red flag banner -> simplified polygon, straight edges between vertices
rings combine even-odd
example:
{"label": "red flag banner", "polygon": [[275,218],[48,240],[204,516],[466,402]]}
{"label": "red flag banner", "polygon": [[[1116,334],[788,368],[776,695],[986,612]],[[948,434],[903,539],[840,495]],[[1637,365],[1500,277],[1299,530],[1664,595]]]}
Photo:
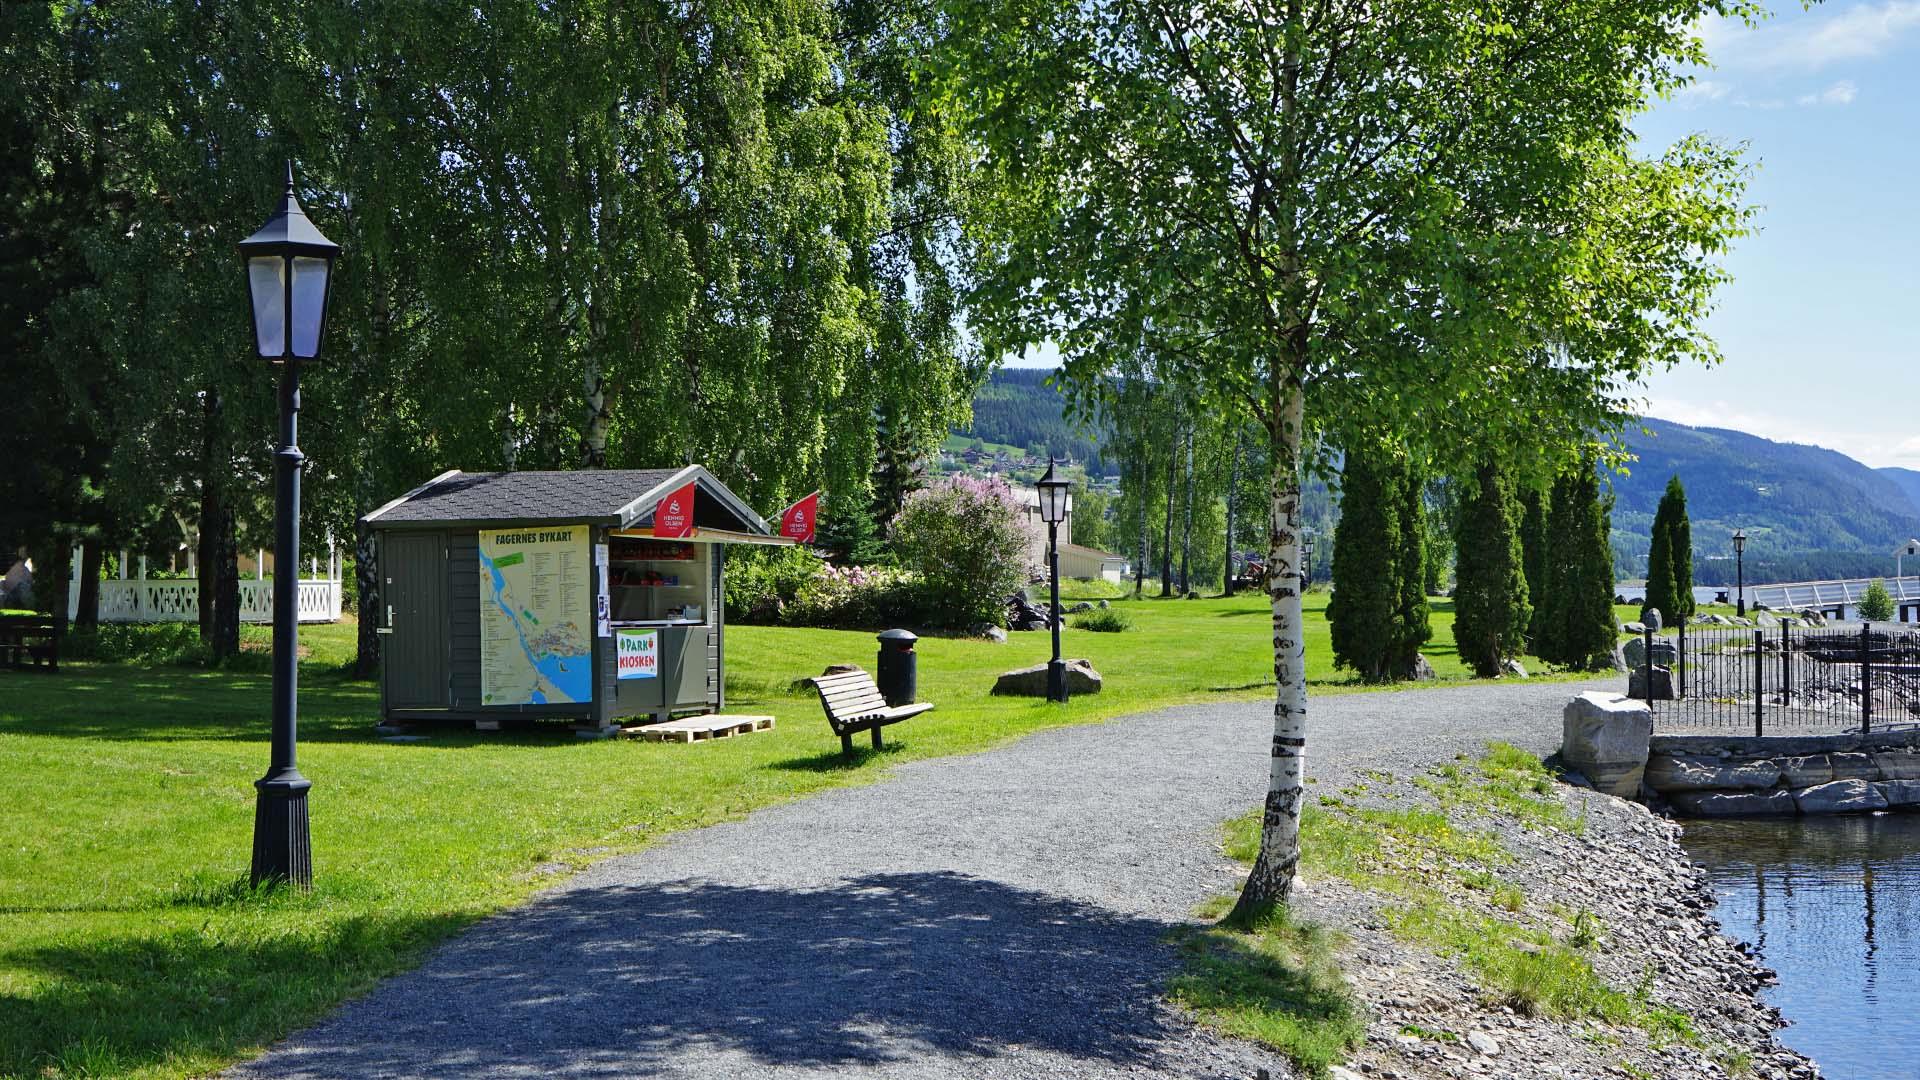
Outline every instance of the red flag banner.
{"label": "red flag banner", "polygon": [[682,487],[667,494],[655,508],[653,532],[656,537],[683,538],[692,535],[695,500],[696,483],[691,481]]}
{"label": "red flag banner", "polygon": [[820,492],[815,491],[787,508],[781,515],[779,535],[801,544],[811,544],[814,538]]}

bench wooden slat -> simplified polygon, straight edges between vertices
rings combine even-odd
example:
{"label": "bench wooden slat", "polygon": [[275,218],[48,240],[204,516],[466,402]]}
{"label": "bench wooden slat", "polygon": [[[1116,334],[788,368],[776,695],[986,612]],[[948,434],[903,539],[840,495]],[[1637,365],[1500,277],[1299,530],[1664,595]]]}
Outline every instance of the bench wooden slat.
{"label": "bench wooden slat", "polygon": [[812,681],[820,695],[822,706],[832,730],[842,738],[843,752],[852,753],[851,735],[859,731],[871,731],[874,747],[882,746],[880,729],[934,708],[931,703],[916,703],[895,707],[889,707],[870,674],[863,671],[848,671],[814,677]]}

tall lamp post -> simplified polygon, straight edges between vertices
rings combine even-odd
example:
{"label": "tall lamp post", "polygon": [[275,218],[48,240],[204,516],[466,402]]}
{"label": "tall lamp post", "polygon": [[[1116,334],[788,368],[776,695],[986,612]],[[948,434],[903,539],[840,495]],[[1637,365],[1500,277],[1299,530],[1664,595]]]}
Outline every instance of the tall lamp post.
{"label": "tall lamp post", "polygon": [[1300,575],[1302,592],[1311,586],[1313,540],[1312,529],[1304,529],[1301,543],[1302,563]]}
{"label": "tall lamp post", "polygon": [[1058,526],[1067,516],[1070,482],[1056,477],[1055,464],[1050,457],[1048,470],[1036,485],[1041,516],[1048,526],[1049,567],[1051,590],[1050,620],[1052,632],[1052,657],[1048,665],[1047,696],[1050,701],[1065,703],[1068,695],[1061,652],[1058,547]]}
{"label": "tall lamp post", "polygon": [[309,890],[312,878],[307,796],[311,784],[296,768],[298,595],[300,475],[305,458],[296,445],[300,367],[318,354],[327,311],[333,266],[340,249],[313,226],[296,199],[291,161],[282,206],[255,234],[238,244],[246,269],[258,355],[280,367],[279,400],[280,436],[275,456],[275,555],[271,758],[267,773],[258,782],[251,869],[252,886],[282,881]]}
{"label": "tall lamp post", "polygon": [[1743,555],[1744,545],[1747,538],[1743,532],[1737,528],[1732,537],[1732,542],[1736,556],[1737,604],[1737,616],[1745,617]]}

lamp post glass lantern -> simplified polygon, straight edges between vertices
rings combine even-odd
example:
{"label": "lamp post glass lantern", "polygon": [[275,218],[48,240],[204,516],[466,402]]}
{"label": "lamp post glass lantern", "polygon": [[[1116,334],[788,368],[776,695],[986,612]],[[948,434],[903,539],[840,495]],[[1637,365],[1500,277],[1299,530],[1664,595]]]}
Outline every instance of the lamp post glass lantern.
{"label": "lamp post glass lantern", "polygon": [[1301,563],[1300,576],[1301,588],[1303,592],[1312,585],[1312,572],[1313,533],[1311,529],[1303,529],[1301,544]]}
{"label": "lamp post glass lantern", "polygon": [[1742,530],[1737,529],[1732,536],[1732,542],[1736,556],[1737,608],[1737,616],[1745,617],[1743,555],[1746,537]]}
{"label": "lamp post glass lantern", "polygon": [[1036,484],[1040,513],[1048,528],[1049,572],[1051,587],[1051,601],[1049,613],[1052,635],[1052,657],[1048,666],[1048,700],[1064,703],[1068,698],[1060,641],[1060,613],[1058,547],[1058,525],[1068,517],[1070,482],[1056,477],[1055,462],[1050,457],[1048,470]]}
{"label": "lamp post glass lantern", "polygon": [[297,769],[297,646],[300,476],[305,460],[297,445],[300,367],[319,353],[339,246],[324,237],[307,217],[296,198],[292,165],[289,161],[282,205],[266,224],[237,246],[246,266],[255,342],[259,356],[279,366],[279,444],[275,453],[275,554],[271,757],[267,773],[255,783],[257,795],[250,881],[254,887],[283,881],[308,890],[312,877],[307,800],[310,783]]}

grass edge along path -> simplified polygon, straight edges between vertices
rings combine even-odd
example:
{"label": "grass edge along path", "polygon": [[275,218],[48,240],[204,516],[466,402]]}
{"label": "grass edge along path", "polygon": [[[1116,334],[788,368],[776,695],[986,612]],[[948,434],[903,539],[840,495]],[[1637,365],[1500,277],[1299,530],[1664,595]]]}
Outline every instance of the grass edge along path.
{"label": "grass edge along path", "polygon": [[[1437,799],[1441,808],[1358,806],[1351,800],[1366,791],[1362,784],[1308,806],[1302,821],[1303,873],[1329,877],[1393,899],[1381,912],[1388,932],[1401,941],[1453,959],[1482,988],[1489,1002],[1526,1014],[1641,1028],[1655,1041],[1704,1045],[1687,1016],[1652,1001],[1646,981],[1627,992],[1608,985],[1585,955],[1599,937],[1588,913],[1567,913],[1568,930],[1561,937],[1456,903],[1430,879],[1394,869],[1416,864],[1450,880],[1449,885],[1486,894],[1495,910],[1519,911],[1525,896],[1497,873],[1515,858],[1493,832],[1461,825],[1475,815],[1508,814],[1529,827],[1546,823],[1577,834],[1585,824],[1549,793],[1555,781],[1538,757],[1496,741],[1477,762],[1443,765],[1413,783]],[[1280,908],[1250,928],[1221,924],[1175,932],[1186,967],[1170,983],[1168,996],[1208,1028],[1271,1045],[1311,1076],[1322,1077],[1365,1039],[1365,1011],[1338,968],[1339,934],[1299,921]],[[1258,808],[1223,824],[1223,851],[1248,866],[1258,849],[1260,812]],[[1216,918],[1232,906],[1223,895],[1202,908],[1200,916]]]}
{"label": "grass edge along path", "polygon": [[[870,662],[875,645],[871,633],[733,626],[728,639],[730,710],[777,714],[777,730],[712,744],[581,743],[564,730],[482,736],[467,731],[436,731],[422,744],[388,745],[372,734],[378,691],[340,676],[355,636],[353,624],[302,627],[301,767],[313,780],[315,892],[255,896],[244,887],[255,778],[265,766],[268,685],[263,635],[248,627],[244,662],[221,670],[73,660],[59,676],[0,672],[0,991],[0,1077],[183,1076],[213,1073],[419,961],[434,944],[601,858],[638,851],[671,835],[827,789],[882,780],[894,763],[983,751],[1040,730],[1198,702],[1262,699],[1272,692],[1266,598],[1256,594],[1229,599],[1114,601],[1134,625],[1123,633],[1064,632],[1066,654],[1089,657],[1108,679],[1104,693],[1061,706],[987,695],[994,672],[1045,659],[1046,635],[1014,635],[1011,644],[928,636],[919,644],[921,696],[939,708],[889,732],[889,751],[843,763],[811,693],[793,684],[831,661]],[[1327,660],[1323,592],[1308,597],[1310,676],[1316,694],[1354,690]],[[191,654],[179,627],[107,630],[103,640],[135,657],[145,638],[157,638],[162,657]],[[1471,684],[1453,656],[1445,609],[1436,615],[1433,660],[1445,685]]]}

